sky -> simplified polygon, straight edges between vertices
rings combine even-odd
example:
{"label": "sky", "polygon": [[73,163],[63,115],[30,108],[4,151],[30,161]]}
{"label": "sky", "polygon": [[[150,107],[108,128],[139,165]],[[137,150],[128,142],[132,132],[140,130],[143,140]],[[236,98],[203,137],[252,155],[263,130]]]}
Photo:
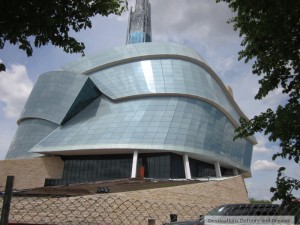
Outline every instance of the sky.
{"label": "sky", "polygon": [[[285,99],[281,92],[280,88],[274,91],[262,101],[255,101],[254,97],[258,90],[258,78],[251,73],[251,62],[246,64],[242,61],[238,61],[238,52],[243,49],[240,45],[241,41],[238,32],[234,31],[232,25],[225,22],[234,15],[225,3],[217,3],[213,0],[150,0],[152,8],[152,34],[153,42],[158,41],[174,42],[186,45],[197,51],[224,82],[232,88],[235,100],[246,115],[250,118],[269,108],[274,109],[278,104],[283,103]],[[34,49],[33,56],[28,58],[17,46],[7,45],[0,52],[0,59],[7,67],[6,72],[0,72],[0,160],[4,158],[15,133],[17,126],[16,122],[25,103],[39,75],[45,72],[55,70],[82,56],[78,54],[67,54],[61,49],[49,45],[38,49]],[[300,179],[299,165],[287,160],[280,160],[272,161],[272,155],[280,150],[278,143],[269,143],[267,137],[260,133],[255,135],[259,143],[254,148],[251,168],[253,177],[245,180],[250,198],[270,200],[271,196],[270,187],[275,185],[277,170],[280,166],[285,166],[287,170],[287,175],[295,178]],[[85,52],[87,56],[92,55],[96,52],[125,44],[128,19],[128,11],[120,16],[96,17],[92,19],[93,25],[92,29],[78,33],[73,34],[76,39],[85,43],[86,47]],[[129,0],[129,6],[134,5],[134,0]],[[295,195],[300,198],[299,191]]]}

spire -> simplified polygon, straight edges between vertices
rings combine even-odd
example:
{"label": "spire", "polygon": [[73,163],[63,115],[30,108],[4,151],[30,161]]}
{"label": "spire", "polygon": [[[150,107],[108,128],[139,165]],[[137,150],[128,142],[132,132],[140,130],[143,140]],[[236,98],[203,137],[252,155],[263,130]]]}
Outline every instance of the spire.
{"label": "spire", "polygon": [[149,2],[149,0],[136,0],[136,3],[135,10],[131,9],[130,13],[129,20],[126,43],[129,44],[145,42],[151,42],[152,40],[151,27],[151,6]]}

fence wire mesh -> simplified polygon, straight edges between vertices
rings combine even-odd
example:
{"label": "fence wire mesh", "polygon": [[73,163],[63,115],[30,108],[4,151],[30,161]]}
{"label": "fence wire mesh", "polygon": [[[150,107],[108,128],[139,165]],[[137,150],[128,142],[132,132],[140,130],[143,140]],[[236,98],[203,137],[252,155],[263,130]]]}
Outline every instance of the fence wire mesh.
{"label": "fence wire mesh", "polygon": [[[68,197],[13,197],[11,203],[9,219],[10,223],[52,224],[84,224],[113,225],[128,224],[139,225],[148,224],[148,219],[155,219],[156,224],[162,224],[170,221],[170,214],[177,214],[178,220],[194,220],[198,219],[200,215],[206,214],[213,207],[207,207],[194,204],[185,204],[168,202],[153,202],[145,200],[126,199],[117,196],[103,195],[92,195],[88,196]],[[2,200],[0,197],[0,203],[2,208]]]}
{"label": "fence wire mesh", "polygon": [[[123,197],[111,195],[95,195],[71,197],[21,197],[13,196],[10,207],[9,222],[15,224],[19,223],[38,224],[70,224],[75,225],[79,224],[100,225],[125,225],[129,224],[138,225],[148,224],[148,219],[153,219],[157,222],[154,224],[162,224],[170,222],[170,214],[176,214],[178,221],[192,220],[194,221],[199,219],[200,215],[206,215],[210,210],[213,215],[264,215],[268,216],[281,215],[290,215],[295,216],[295,224],[300,224],[300,207],[299,203],[282,208],[278,205],[263,204],[259,205],[246,205],[241,204],[228,206],[221,212],[218,207],[211,211],[214,206],[206,207],[199,204],[188,204],[169,202],[158,202],[140,199],[130,199]],[[3,199],[0,197],[0,212],[2,208]]]}

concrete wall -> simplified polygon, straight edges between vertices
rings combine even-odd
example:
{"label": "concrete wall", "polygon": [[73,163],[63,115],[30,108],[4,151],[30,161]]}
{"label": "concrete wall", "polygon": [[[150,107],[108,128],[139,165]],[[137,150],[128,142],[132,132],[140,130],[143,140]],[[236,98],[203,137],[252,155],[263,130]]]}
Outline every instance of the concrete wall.
{"label": "concrete wall", "polygon": [[0,160],[0,191],[5,189],[6,177],[9,176],[15,176],[14,183],[14,189],[25,189],[44,186],[45,178],[62,178],[63,168],[64,164],[60,157],[49,157],[45,158],[22,159],[14,160]]}

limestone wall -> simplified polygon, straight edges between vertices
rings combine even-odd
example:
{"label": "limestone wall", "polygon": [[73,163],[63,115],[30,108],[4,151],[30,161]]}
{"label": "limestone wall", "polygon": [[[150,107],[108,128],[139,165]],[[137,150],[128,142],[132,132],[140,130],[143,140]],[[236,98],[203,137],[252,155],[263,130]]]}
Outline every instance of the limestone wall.
{"label": "limestone wall", "polygon": [[198,219],[199,215],[204,215],[217,205],[235,203],[249,203],[248,197],[243,178],[238,176],[227,180],[215,181],[179,186],[136,191],[130,191],[121,193],[97,194],[84,196],[55,198],[39,197],[13,197],[10,216],[10,221],[18,222],[52,224],[105,224],[118,225],[122,224],[131,225],[147,225],[150,218],[156,220],[157,224],[161,224],[165,222],[170,222],[170,214],[178,214],[178,221]]}
{"label": "limestone wall", "polygon": [[14,189],[24,189],[38,187],[43,187],[44,185],[45,178],[62,178],[63,167],[64,165],[62,160],[58,157],[48,157],[46,158],[20,159],[16,160],[0,160],[0,190],[4,191],[7,176],[15,176],[14,183]]}
{"label": "limestone wall", "polygon": [[194,184],[184,185],[172,187],[152,189],[129,192],[110,194],[115,196],[122,197],[129,199],[148,200],[148,201],[161,202],[167,203],[168,202],[173,202],[193,204],[198,204],[207,206],[210,205],[216,205],[234,203],[249,203],[248,193],[245,185],[244,180],[241,176],[236,176],[228,179]]}

